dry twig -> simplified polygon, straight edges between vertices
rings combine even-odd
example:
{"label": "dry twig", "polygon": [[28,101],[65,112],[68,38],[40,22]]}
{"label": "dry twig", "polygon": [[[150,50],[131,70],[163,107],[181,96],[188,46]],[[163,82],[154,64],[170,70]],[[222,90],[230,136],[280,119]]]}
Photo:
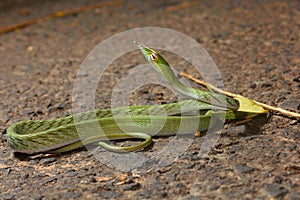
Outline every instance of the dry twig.
{"label": "dry twig", "polygon": [[199,2],[197,1],[193,1],[189,2],[185,2],[175,5],[167,7],[166,10],[168,12],[170,12],[178,10],[183,9],[199,4]]}
{"label": "dry twig", "polygon": [[[234,98],[239,97],[241,97],[246,98],[246,97],[236,94],[222,90],[210,84],[203,81],[197,79],[188,74],[181,72],[180,75],[185,77],[197,83],[206,87],[208,87],[217,92]],[[279,113],[285,116],[293,118],[300,119],[300,114],[298,113],[293,112],[280,108],[268,105],[257,101],[253,100],[255,103],[270,111],[275,113]]]}
{"label": "dry twig", "polygon": [[122,4],[122,1],[120,0],[113,0],[115,1],[110,1],[98,4],[92,4],[87,6],[79,7],[61,11],[59,11],[48,14],[32,19],[21,22],[10,26],[6,26],[6,27],[0,29],[0,34],[1,34],[14,31],[28,26],[33,25],[45,20],[49,20],[49,19],[62,17],[79,13],[88,11],[93,9],[111,6],[118,6]]}

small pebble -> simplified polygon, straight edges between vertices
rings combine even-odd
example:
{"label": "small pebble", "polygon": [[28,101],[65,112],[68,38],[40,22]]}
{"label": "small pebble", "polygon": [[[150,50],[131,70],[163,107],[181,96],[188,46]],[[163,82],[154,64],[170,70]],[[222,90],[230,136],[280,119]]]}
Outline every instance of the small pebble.
{"label": "small pebble", "polygon": [[240,173],[248,173],[253,171],[254,169],[245,165],[239,164],[237,165],[235,165],[235,170],[239,172]]}
{"label": "small pebble", "polygon": [[290,125],[297,125],[298,121],[299,120],[292,120],[290,123]]}
{"label": "small pebble", "polygon": [[73,172],[67,173],[66,176],[69,177],[73,177],[77,175],[79,173],[75,171]]}
{"label": "small pebble", "polygon": [[288,191],[283,185],[276,183],[272,183],[274,184],[266,184],[264,187],[265,190],[274,198],[283,198],[288,192]]}
{"label": "small pebble", "polygon": [[27,115],[32,114],[35,112],[33,110],[29,110],[28,108],[28,110],[26,109],[22,111],[21,114],[22,115]]}
{"label": "small pebble", "polygon": [[29,90],[31,88],[29,86],[25,85],[23,86],[22,87],[22,91],[20,92],[24,93],[24,92]]}
{"label": "small pebble", "polygon": [[101,191],[101,196],[105,199],[115,199],[121,196],[122,196],[122,194],[118,192],[110,191]]}
{"label": "small pebble", "polygon": [[58,177],[56,176],[52,176],[54,177],[50,177],[43,180],[43,184],[41,184],[41,185],[54,181],[58,179]]}
{"label": "small pebble", "polygon": [[140,191],[136,193],[136,195],[142,197],[147,198],[151,198],[151,191],[147,190],[142,190],[144,191]]}
{"label": "small pebble", "polygon": [[[13,199],[16,194],[14,193],[10,193],[12,194],[7,194],[2,196],[2,198],[6,200]],[[1,196],[0,195],[0,197],[1,197]]]}
{"label": "small pebble", "polygon": [[47,165],[53,162],[57,161],[57,158],[51,157],[53,158],[45,158],[40,160],[40,164]]}
{"label": "small pebble", "polygon": [[273,85],[269,82],[262,82],[261,85],[263,87],[269,87]]}
{"label": "small pebble", "polygon": [[132,182],[134,183],[127,184],[122,186],[122,189],[125,190],[136,190],[140,188],[140,184],[136,182]]}
{"label": "small pebble", "polygon": [[217,185],[214,185],[214,184],[210,186],[210,189],[211,191],[216,190],[221,186]]}

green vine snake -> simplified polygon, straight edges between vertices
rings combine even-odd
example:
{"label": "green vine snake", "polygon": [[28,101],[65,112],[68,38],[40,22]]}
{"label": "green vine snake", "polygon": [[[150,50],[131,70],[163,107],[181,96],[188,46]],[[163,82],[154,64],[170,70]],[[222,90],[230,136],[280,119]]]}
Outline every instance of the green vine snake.
{"label": "green vine snake", "polygon": [[[85,144],[98,142],[98,144],[109,151],[120,152],[137,151],[145,148],[151,144],[151,136],[170,136],[176,134],[180,125],[180,130],[184,130],[182,134],[190,134],[194,132],[195,122],[198,131],[206,130],[215,123],[219,118],[232,119],[236,118],[236,114],[239,107],[239,102],[233,98],[216,93],[203,91],[188,87],[182,84],[175,75],[166,60],[157,52],[141,44],[135,42],[147,60],[178,92],[193,99],[170,104],[147,106],[149,105],[135,106],[128,106],[119,108],[90,111],[83,113],[76,114],[76,123],[73,116],[68,116],[63,118],[47,120],[33,120],[17,122],[9,127],[7,131],[7,140],[10,147],[16,151],[29,154],[38,153],[57,153],[69,151],[81,147]],[[84,137],[79,137],[76,127],[82,125],[88,126],[95,122],[99,124],[102,130],[102,133],[93,132],[83,133]],[[137,145],[129,146],[117,146],[109,145],[103,141],[114,140],[132,139],[135,138],[144,140]],[[126,133],[121,127],[126,127]],[[162,127],[158,132],[157,127]],[[96,114],[96,118],[92,117]]]}

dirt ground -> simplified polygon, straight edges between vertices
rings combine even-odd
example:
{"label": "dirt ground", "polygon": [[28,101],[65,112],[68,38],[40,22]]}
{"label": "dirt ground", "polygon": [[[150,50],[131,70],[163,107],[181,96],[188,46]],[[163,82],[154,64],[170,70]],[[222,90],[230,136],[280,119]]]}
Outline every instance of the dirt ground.
{"label": "dirt ground", "polygon": [[[196,40],[208,51],[221,71],[226,90],[266,103],[279,106],[300,113],[300,40],[300,1],[229,1],[192,1],[187,3],[177,0],[171,1],[115,1],[110,5],[59,18],[43,20],[33,25],[0,35],[0,199],[191,199],[300,199],[300,142],[299,121],[275,115],[268,115],[241,125],[226,125],[220,137],[206,156],[198,152],[205,137],[194,138],[192,143],[186,151],[170,165],[152,169],[146,172],[123,172],[107,166],[84,149],[60,155],[41,154],[30,156],[15,154],[6,141],[6,130],[12,124],[20,120],[57,118],[70,114],[72,109],[72,91],[77,72],[83,60],[94,47],[102,41],[122,31],[145,26],[169,28],[183,33]],[[0,1],[0,28],[57,11],[101,3],[101,1],[49,1],[22,0],[24,1]],[[146,62],[140,53],[136,52],[117,60],[108,68],[98,86],[96,96],[96,108],[109,107],[112,89],[116,83],[129,69]],[[132,104],[141,104],[173,101],[175,97],[163,87],[151,85],[144,87],[132,95]],[[154,145],[143,151],[144,155],[160,150],[171,138],[154,138]],[[184,68],[182,70],[200,79],[200,75]]]}

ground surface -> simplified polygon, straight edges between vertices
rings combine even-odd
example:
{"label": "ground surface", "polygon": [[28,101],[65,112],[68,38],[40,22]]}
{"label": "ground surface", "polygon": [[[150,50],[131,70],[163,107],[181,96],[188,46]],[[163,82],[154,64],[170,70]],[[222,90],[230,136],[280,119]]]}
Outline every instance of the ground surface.
{"label": "ground surface", "polygon": [[[299,121],[273,115],[261,127],[259,119],[246,125],[228,126],[206,156],[198,152],[205,137],[195,138],[189,149],[170,165],[140,173],[123,172],[106,166],[87,151],[81,150],[66,154],[53,156],[45,155],[25,156],[15,155],[6,142],[6,129],[15,122],[30,119],[46,119],[66,116],[72,110],[72,90],[77,71],[81,63],[90,51],[100,42],[117,33],[133,28],[147,26],[165,27],[184,33],[198,41],[210,53],[222,74],[226,90],[241,94],[259,101],[300,112],[299,92],[300,88],[300,44],[299,39],[300,5],[299,1],[247,1],[242,3],[234,1],[200,1],[196,3],[186,4],[176,0],[155,2],[122,1],[114,5],[60,18],[47,20],[20,30],[0,35],[0,195],[0,199],[97,199],[107,198],[130,199],[157,199],[161,198],[182,199],[216,198],[221,199],[300,199],[300,142]],[[100,2],[78,0],[71,4],[66,1],[46,1],[42,4],[37,1],[1,1],[0,23],[2,27],[66,8],[73,8]],[[121,58],[114,62],[98,85],[96,99],[96,108],[108,107],[113,86],[129,69],[146,62],[140,53]],[[132,96],[132,103],[153,103],[159,101],[173,101],[174,97],[160,87],[146,86]],[[146,155],[159,150],[170,138],[155,139],[153,147],[142,152]],[[201,77],[195,72],[194,76]]]}

